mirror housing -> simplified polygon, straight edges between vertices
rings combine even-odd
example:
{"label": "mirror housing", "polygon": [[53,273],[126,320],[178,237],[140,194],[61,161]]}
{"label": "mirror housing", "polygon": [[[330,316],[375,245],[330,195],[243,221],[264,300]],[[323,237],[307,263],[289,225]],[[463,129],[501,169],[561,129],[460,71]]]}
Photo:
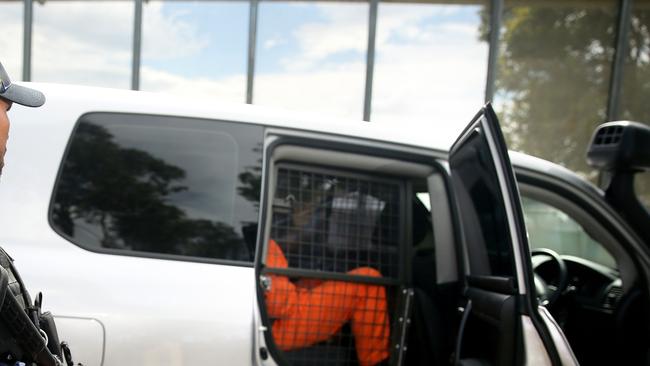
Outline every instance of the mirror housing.
{"label": "mirror housing", "polygon": [[634,180],[637,173],[650,169],[650,127],[640,123],[626,121],[606,122],[596,128],[587,153],[587,161],[589,165],[601,171],[601,182],[605,191],[605,199],[630,225],[646,243],[650,244],[650,213],[635,194]]}
{"label": "mirror housing", "polygon": [[616,121],[602,124],[596,129],[591,140],[587,154],[587,161],[589,165],[599,170],[612,171],[641,171],[650,169],[650,127],[640,123],[627,121]]}

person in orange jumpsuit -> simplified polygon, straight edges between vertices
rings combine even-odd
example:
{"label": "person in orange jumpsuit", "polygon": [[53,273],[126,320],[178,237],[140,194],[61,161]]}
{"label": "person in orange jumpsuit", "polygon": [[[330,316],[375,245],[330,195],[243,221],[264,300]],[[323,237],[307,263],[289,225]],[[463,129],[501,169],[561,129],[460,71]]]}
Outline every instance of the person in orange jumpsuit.
{"label": "person in orange jumpsuit", "polygon": [[[363,366],[375,365],[389,357],[389,330],[386,295],[384,286],[338,281],[332,281],[293,283],[285,276],[270,274],[271,282],[270,288],[265,294],[268,315],[275,320],[272,325],[272,334],[277,347],[284,351],[288,351],[309,346],[326,340],[337,333],[346,322],[350,321],[359,363]],[[270,240],[267,258],[267,268],[288,268],[288,262],[280,247],[274,240]],[[381,277],[380,271],[367,267],[362,267],[346,272],[351,275]]]}

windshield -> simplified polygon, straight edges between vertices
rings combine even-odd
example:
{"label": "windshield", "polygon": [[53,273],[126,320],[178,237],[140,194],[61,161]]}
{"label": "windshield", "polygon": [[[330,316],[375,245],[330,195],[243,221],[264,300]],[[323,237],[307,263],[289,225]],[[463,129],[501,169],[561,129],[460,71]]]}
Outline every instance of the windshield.
{"label": "windshield", "polygon": [[528,232],[531,249],[546,248],[553,250],[562,255],[570,255],[582,258],[612,268],[616,268],[616,262],[612,255],[604,248],[602,244],[590,237],[581,225],[564,212],[555,207],[528,197],[522,197],[522,203],[526,227]]}

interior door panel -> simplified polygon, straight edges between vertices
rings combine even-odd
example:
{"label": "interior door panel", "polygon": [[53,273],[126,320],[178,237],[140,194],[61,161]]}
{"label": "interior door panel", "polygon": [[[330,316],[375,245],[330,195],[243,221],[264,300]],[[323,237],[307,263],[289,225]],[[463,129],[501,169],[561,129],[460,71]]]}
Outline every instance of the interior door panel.
{"label": "interior door panel", "polygon": [[[532,273],[529,264],[526,234],[518,191],[504,139],[494,112],[488,103],[474,118],[451,148],[449,160],[451,178],[458,211],[465,267],[464,312],[457,341],[456,360],[462,365],[513,365],[523,363],[526,357],[522,332],[522,316],[533,313],[534,296],[527,289],[532,281]],[[541,348],[538,352],[548,352]],[[538,324],[535,329],[540,332]]]}
{"label": "interior door panel", "polygon": [[501,293],[476,287],[468,287],[466,291],[466,297],[473,302],[466,326],[461,352],[462,359],[481,360],[485,363],[500,365],[514,365],[517,335],[518,333],[516,307],[516,295]]}

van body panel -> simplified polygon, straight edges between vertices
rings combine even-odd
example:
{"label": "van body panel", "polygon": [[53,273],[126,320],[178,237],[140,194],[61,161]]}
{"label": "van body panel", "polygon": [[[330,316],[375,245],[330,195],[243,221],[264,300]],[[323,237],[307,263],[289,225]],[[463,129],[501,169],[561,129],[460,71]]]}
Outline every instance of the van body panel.
{"label": "van body panel", "polygon": [[[12,255],[31,294],[43,291],[45,307],[61,320],[61,338],[73,340],[72,351],[81,350],[75,361],[90,365],[228,364],[239,365],[258,364],[261,359],[254,340],[262,335],[256,305],[256,277],[253,262],[230,265],[197,260],[153,258],[92,252],[75,245],[55,232],[48,219],[52,194],[63,157],[75,124],[83,114],[94,112],[110,112],[188,117],[266,126],[267,131],[278,130],[328,141],[337,139],[380,151],[411,151],[431,159],[444,158],[458,131],[434,133],[414,131],[356,121],[332,121],[326,118],[247,105],[233,105],[140,92],[46,84],[35,84],[48,98],[47,103],[39,109],[14,108],[11,112],[12,125],[5,170],[0,187],[0,244]],[[592,200],[602,201],[602,192],[575,174],[555,164],[510,151],[510,158],[517,171],[529,175],[538,175],[559,181]],[[530,295],[524,265],[518,263],[518,295]],[[543,337],[525,346],[541,352]],[[448,270],[445,276],[450,282],[458,279]],[[529,323],[525,331],[535,332],[535,324]],[[103,351],[102,357],[96,357],[100,347]],[[623,222],[613,213],[614,221]],[[453,249],[447,255],[453,257]]]}

